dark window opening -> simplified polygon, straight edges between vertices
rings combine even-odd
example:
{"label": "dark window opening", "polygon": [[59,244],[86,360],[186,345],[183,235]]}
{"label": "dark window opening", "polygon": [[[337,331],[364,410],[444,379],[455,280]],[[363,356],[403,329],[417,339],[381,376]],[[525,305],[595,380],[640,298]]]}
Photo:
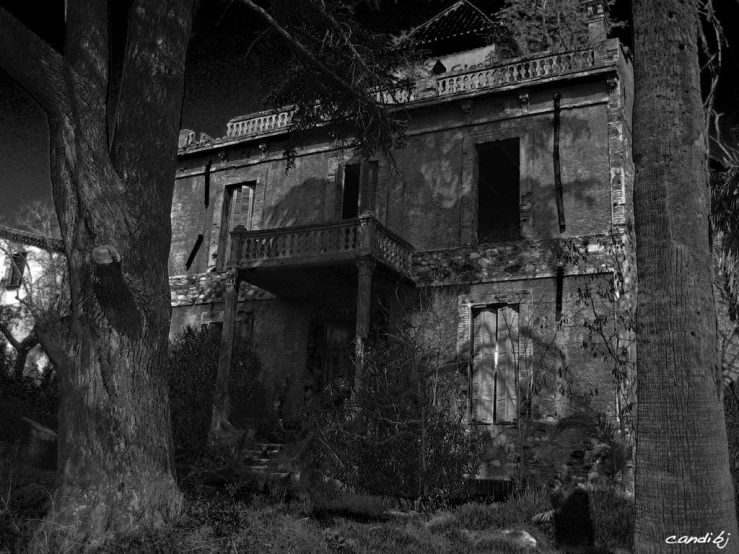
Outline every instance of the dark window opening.
{"label": "dark window opening", "polygon": [[358,214],[360,179],[360,164],[350,164],[345,167],[343,188],[342,211],[342,219],[347,219],[356,218]]}
{"label": "dark window opening", "polygon": [[519,138],[512,138],[478,145],[479,170],[478,187],[477,235],[479,242],[492,242],[520,239],[520,169]]}
{"label": "dark window opening", "polygon": [[27,252],[20,252],[12,255],[9,279],[6,288],[9,289],[16,289],[20,287],[23,281],[23,274],[24,274],[27,262]]}
{"label": "dark window opening", "polygon": [[186,270],[189,271],[202,244],[204,236],[200,233],[197,238],[196,242],[186,262]]}

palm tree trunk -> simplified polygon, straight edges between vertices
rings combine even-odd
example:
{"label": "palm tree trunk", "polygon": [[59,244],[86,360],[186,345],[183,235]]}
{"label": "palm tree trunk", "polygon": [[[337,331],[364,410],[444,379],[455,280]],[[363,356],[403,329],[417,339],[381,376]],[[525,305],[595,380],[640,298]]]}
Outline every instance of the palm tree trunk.
{"label": "palm tree trunk", "polygon": [[672,545],[666,541],[687,537],[730,536],[725,552],[736,552],[739,544],[721,394],[721,383],[708,230],[709,203],[703,109],[700,94],[697,36],[699,23],[695,3],[676,0],[635,0],[633,5],[635,52],[634,156],[636,171],[634,202],[636,230],[638,279],[637,344],[639,355],[636,484],[635,552],[703,552],[707,546],[699,543]]}

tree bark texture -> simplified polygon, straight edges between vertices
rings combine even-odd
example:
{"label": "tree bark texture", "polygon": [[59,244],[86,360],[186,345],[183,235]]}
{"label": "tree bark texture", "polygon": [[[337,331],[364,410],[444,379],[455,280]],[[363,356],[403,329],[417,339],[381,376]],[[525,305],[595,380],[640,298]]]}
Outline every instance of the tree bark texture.
{"label": "tree bark texture", "polygon": [[52,191],[69,267],[72,317],[60,318],[51,313],[36,324],[40,343],[58,369],[61,396],[58,463],[59,483],[48,527],[58,539],[91,545],[100,544],[113,534],[161,524],[180,513],[181,496],[175,483],[166,374],[169,324],[171,311],[167,267],[171,235],[170,214],[184,83],[184,67],[194,0],[133,0],[129,14],[127,47],[115,125],[108,125],[108,10],[106,2],[68,1],[65,56],[51,48],[0,7],[0,65],[25,87],[47,113],[50,133]]}
{"label": "tree bark texture", "polygon": [[717,344],[717,324],[714,304],[708,222],[709,207],[703,113],[700,91],[697,36],[699,23],[695,3],[676,0],[635,0],[633,6],[635,51],[634,155],[636,172],[634,196],[639,290],[638,294],[637,345],[639,354],[636,483],[636,515],[634,552],[702,552],[715,545],[667,543],[685,536],[730,536],[723,552],[738,552],[739,541],[721,395],[721,375]]}

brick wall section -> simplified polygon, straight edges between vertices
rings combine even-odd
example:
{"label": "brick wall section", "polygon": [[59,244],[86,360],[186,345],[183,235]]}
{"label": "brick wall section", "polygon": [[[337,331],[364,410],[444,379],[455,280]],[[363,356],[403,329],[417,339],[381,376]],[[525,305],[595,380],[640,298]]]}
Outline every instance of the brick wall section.
{"label": "brick wall section", "polygon": [[550,239],[535,241],[522,241],[494,244],[481,244],[449,249],[417,252],[413,259],[413,272],[416,276],[418,285],[446,285],[504,280],[535,278],[555,275],[558,264],[565,263],[565,272],[580,273],[590,273],[607,271],[613,267],[604,244],[607,239],[606,235],[592,235],[567,239]]}
{"label": "brick wall section", "polygon": [[[225,282],[225,274],[211,273],[202,273],[204,274],[178,276],[170,277],[171,303],[172,307],[189,306],[199,304],[207,304],[224,302]],[[274,298],[272,294],[246,282],[242,282],[239,293],[239,301],[252,300],[262,300]]]}

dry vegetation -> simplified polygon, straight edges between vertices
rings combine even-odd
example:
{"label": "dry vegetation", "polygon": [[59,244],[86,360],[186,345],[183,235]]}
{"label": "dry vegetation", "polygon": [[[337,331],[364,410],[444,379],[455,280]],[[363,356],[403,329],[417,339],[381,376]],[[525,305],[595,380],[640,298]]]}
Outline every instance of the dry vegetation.
{"label": "dry vegetation", "polygon": [[[398,500],[388,497],[344,493],[323,486],[306,492],[279,486],[255,487],[253,483],[240,482],[216,488],[202,486],[185,492],[185,506],[180,520],[162,529],[116,539],[97,552],[114,554],[133,552],[158,554],[190,552],[209,553],[253,552],[266,553],[417,553],[421,554],[494,552],[505,553],[529,552],[548,553],[565,552],[554,547],[553,522],[531,523],[534,515],[551,509],[550,493],[544,489],[530,490],[498,503],[472,502],[445,509],[437,506],[401,505]],[[38,552],[78,552],[74,545],[50,548],[38,532],[40,520],[47,510],[53,510],[49,492],[53,484],[53,473],[34,470],[20,463],[13,452],[5,450],[2,469],[3,490],[0,512],[1,553],[31,552],[35,543]],[[594,524],[597,552],[623,552],[628,551],[633,521],[633,504],[612,490],[591,491],[590,511]],[[536,540],[537,547],[524,546],[524,531]],[[507,535],[501,530],[514,530]]]}

